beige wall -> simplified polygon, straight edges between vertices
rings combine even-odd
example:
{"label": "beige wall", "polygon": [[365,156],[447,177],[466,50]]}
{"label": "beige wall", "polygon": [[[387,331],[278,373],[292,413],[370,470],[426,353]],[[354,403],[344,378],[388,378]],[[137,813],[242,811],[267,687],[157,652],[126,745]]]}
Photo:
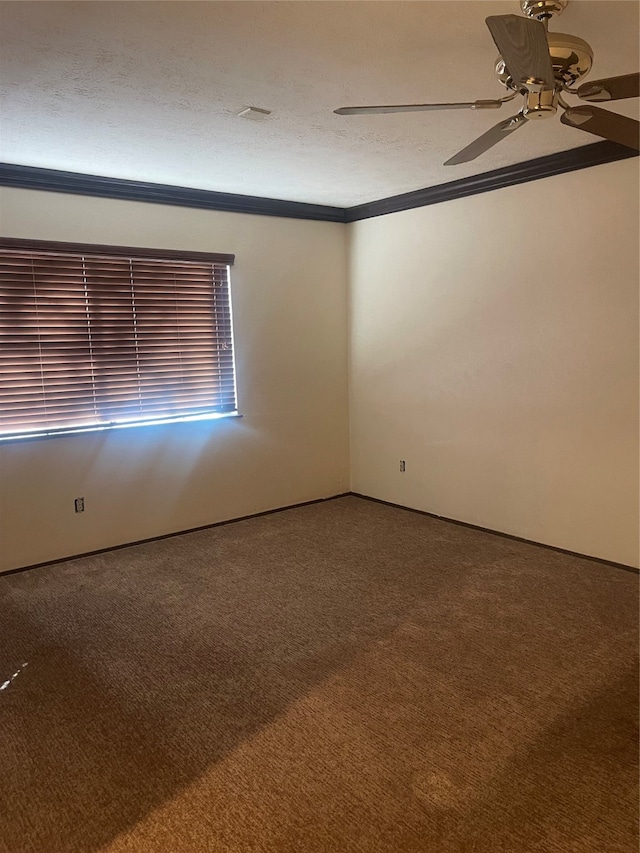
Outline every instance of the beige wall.
{"label": "beige wall", "polygon": [[[244,418],[128,429],[0,445],[0,569],[9,569],[339,493],[349,488],[348,410],[351,418],[351,487],[354,491],[576,551],[629,564],[638,564],[638,160],[611,164],[456,201],[343,226],[12,189],[0,189],[1,231],[6,236],[232,252],[238,257],[232,275],[239,403]],[[85,496],[87,512],[76,516],[72,499]],[[351,344],[347,371],[347,278]],[[399,459],[406,459],[407,473],[399,474]],[[347,404],[347,375],[351,383],[350,410]]]}
{"label": "beige wall", "polygon": [[[442,204],[358,222],[350,226],[350,337],[352,489],[364,494],[594,556],[638,565],[638,160],[627,160]],[[406,474],[399,473],[399,459],[406,459]]]}
{"label": "beige wall", "polygon": [[[0,193],[1,231],[4,236],[236,253],[232,282],[239,408],[244,418],[107,431],[0,445],[0,568],[9,569],[344,492],[348,487],[346,288],[345,228],[339,224],[222,213],[5,188]],[[85,496],[86,513],[74,514],[73,498]]]}

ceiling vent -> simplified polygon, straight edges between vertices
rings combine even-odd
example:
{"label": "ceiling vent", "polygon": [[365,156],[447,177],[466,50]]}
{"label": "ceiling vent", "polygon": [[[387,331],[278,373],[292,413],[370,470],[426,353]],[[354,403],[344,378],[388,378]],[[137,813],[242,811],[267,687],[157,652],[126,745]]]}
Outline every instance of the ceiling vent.
{"label": "ceiling vent", "polygon": [[237,114],[240,117],[258,121],[263,120],[272,113],[271,111],[255,107],[247,107]]}

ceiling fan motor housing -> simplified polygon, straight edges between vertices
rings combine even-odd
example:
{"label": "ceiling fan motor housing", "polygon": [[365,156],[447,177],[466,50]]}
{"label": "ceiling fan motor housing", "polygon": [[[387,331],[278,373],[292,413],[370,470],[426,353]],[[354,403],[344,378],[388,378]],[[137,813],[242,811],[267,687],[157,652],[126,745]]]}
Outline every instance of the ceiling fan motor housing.
{"label": "ceiling fan motor housing", "polygon": [[[566,86],[572,87],[578,81],[585,77],[591,69],[593,60],[593,50],[587,42],[575,36],[563,33],[547,32],[548,45],[556,83],[559,87]],[[495,72],[498,79],[506,88],[527,93],[526,88],[516,85],[507,70],[503,59],[499,56],[496,61]]]}

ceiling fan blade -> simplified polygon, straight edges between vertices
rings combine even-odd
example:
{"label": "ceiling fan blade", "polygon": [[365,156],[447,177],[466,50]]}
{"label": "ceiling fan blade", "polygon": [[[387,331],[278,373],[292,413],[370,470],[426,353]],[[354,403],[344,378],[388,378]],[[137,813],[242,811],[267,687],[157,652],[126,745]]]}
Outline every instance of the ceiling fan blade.
{"label": "ceiling fan blade", "polygon": [[469,162],[488,150],[517,129],[527,121],[526,117],[520,112],[515,115],[497,124],[443,164],[446,166],[453,165]]}
{"label": "ceiling fan blade", "polygon": [[502,106],[502,100],[480,100],[472,102],[402,105],[389,105],[344,107],[334,110],[334,113],[341,115],[376,114],[399,113],[421,111],[456,109],[496,109]]}
{"label": "ceiling fan blade", "polygon": [[545,83],[547,88],[553,88],[555,80],[549,52],[549,48],[544,25],[539,21],[515,15],[487,16],[486,23],[510,75],[517,85],[529,80]]}
{"label": "ceiling fan blade", "polygon": [[640,150],[640,143],[639,139],[640,123],[636,120],[594,106],[580,105],[566,110],[561,117],[561,122],[566,125],[577,128],[634,149]]}
{"label": "ceiling fan blade", "polygon": [[591,102],[599,102],[640,97],[640,73],[625,75],[588,82],[581,85],[577,91],[578,97]]}

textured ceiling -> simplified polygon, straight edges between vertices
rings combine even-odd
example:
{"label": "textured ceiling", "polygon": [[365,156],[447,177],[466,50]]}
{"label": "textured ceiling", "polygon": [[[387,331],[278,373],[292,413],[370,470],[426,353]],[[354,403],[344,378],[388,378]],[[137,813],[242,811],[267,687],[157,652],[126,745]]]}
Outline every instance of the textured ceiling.
{"label": "textured ceiling", "polygon": [[[438,184],[597,141],[596,137],[562,125],[558,118],[530,124],[472,163],[444,168],[441,163],[501,119],[518,111],[513,102],[499,111],[458,111],[351,117],[333,115],[334,107],[353,104],[472,100],[506,94],[492,73],[497,53],[483,19],[489,14],[519,13],[518,2],[366,2],[123,2],[2,2],[2,131],[0,157],[4,162],[274,198],[347,206]],[[592,78],[638,70],[638,3],[633,0],[574,0],[550,28],[586,38],[596,53]],[[250,105],[273,111],[263,122],[239,118],[236,114]],[[637,116],[638,101],[617,102],[615,111]]]}

